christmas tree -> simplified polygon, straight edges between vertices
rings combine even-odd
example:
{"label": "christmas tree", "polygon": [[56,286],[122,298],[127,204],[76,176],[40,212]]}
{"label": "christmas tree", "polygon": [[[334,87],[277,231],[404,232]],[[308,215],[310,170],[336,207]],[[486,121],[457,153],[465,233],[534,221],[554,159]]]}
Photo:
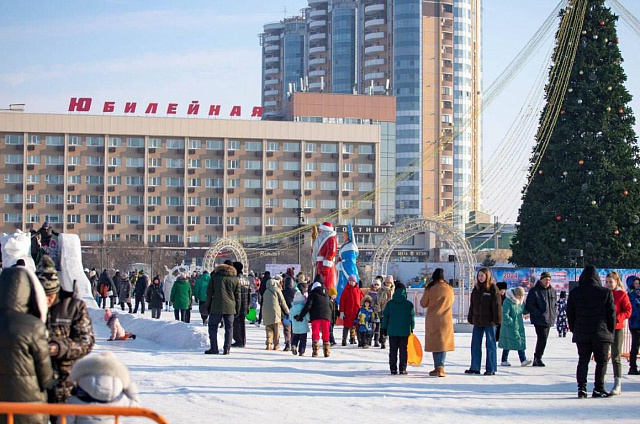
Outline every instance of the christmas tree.
{"label": "christmas tree", "polygon": [[[529,172],[529,184],[523,191],[523,202],[519,212],[516,234],[512,242],[513,255],[510,260],[519,266],[566,267],[574,265],[569,257],[569,249],[582,249],[585,263],[603,267],[637,267],[640,263],[640,156],[633,127],[635,120],[629,105],[632,98],[624,86],[626,80],[616,30],[617,17],[604,4],[604,0],[573,0],[562,14],[562,23],[557,35],[550,80],[545,90],[547,102],[542,114],[541,125],[545,125],[554,106],[560,109],[555,115],[557,120],[547,136],[539,130]],[[572,54],[571,45],[575,54],[568,81],[563,85],[559,67]],[[559,88],[563,90],[564,99],[554,104],[553,92]],[[578,28],[581,23],[581,30],[574,39],[563,35]],[[566,22],[570,17],[580,13],[581,21]]]}

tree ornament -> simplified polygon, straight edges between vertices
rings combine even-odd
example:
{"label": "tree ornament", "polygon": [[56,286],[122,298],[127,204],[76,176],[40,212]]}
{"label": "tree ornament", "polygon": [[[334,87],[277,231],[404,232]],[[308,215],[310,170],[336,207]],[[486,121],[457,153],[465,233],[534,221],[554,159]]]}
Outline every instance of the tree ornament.
{"label": "tree ornament", "polygon": [[592,39],[593,38],[595,40],[599,39],[598,38],[598,35],[593,35]]}
{"label": "tree ornament", "polygon": [[564,170],[562,174],[564,175],[562,176],[567,176],[568,174],[569,173],[565,170],[565,172]]}
{"label": "tree ornament", "polygon": [[577,102],[578,104],[582,104],[583,103],[582,99],[578,99]]}
{"label": "tree ornament", "polygon": [[579,162],[579,165],[584,165],[584,160],[579,160],[578,164]]}
{"label": "tree ornament", "polygon": [[625,196],[628,196],[629,193],[628,190],[623,190],[622,194]]}
{"label": "tree ornament", "polygon": [[[608,38],[605,38],[604,41],[606,43],[608,43],[609,39],[608,41]],[[602,59],[601,60],[602,62]]]}
{"label": "tree ornament", "polygon": [[562,216],[561,215],[557,215],[556,218],[557,221],[561,221],[562,220]]}
{"label": "tree ornament", "polygon": [[632,180],[634,183],[637,183],[637,178],[634,177]]}
{"label": "tree ornament", "polygon": [[621,108],[618,110],[619,114],[624,114],[624,112],[625,112],[623,108]]}
{"label": "tree ornament", "polygon": [[597,202],[594,200],[592,200],[591,203],[594,207],[595,206],[597,205]]}
{"label": "tree ornament", "polygon": [[606,109],[609,113],[612,109],[611,107],[607,107]]}
{"label": "tree ornament", "polygon": [[595,72],[591,72],[588,77],[590,81],[596,81],[598,78],[596,73]]}
{"label": "tree ornament", "polygon": [[566,242],[566,238],[562,237],[564,238],[561,238],[561,242],[564,243]]}
{"label": "tree ornament", "polygon": [[573,92],[573,88],[569,88],[568,91],[569,93]]}
{"label": "tree ornament", "polygon": [[612,86],[608,86],[608,91],[612,91],[613,89],[613,87]]}
{"label": "tree ornament", "polygon": [[587,31],[586,30],[582,30],[582,35],[586,35],[587,33]]}
{"label": "tree ornament", "polygon": [[606,22],[605,21],[601,21],[600,24],[601,26],[605,26],[606,24]]}
{"label": "tree ornament", "polygon": [[584,73],[584,71],[580,70],[579,73],[579,75],[583,75]]}
{"label": "tree ornament", "polygon": [[640,217],[637,215],[633,215],[631,218],[631,222],[634,224],[636,224],[640,223]]}
{"label": "tree ornament", "polygon": [[615,231],[614,229],[614,235],[616,235],[616,236],[620,234],[620,232],[617,228]]}
{"label": "tree ornament", "polygon": [[632,247],[632,243],[628,242],[627,245],[628,248],[631,248]]}
{"label": "tree ornament", "polygon": [[586,183],[582,184],[581,188],[583,191],[587,191],[589,187],[590,186]]}
{"label": "tree ornament", "polygon": [[539,170],[538,172],[541,176],[544,172],[543,170]]}
{"label": "tree ornament", "polygon": [[560,113],[562,115],[563,115],[567,112],[565,110],[561,110]]}
{"label": "tree ornament", "polygon": [[616,38],[615,41],[616,44],[620,43],[619,42],[619,38]]}

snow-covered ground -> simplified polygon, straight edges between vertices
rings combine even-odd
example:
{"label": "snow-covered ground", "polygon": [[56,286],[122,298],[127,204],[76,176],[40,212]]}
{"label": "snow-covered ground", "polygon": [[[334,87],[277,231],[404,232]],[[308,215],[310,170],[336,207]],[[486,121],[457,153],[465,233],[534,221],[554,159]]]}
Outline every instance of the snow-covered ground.
{"label": "snow-covered ground", "polygon": [[[327,421],[356,423],[375,422],[494,423],[555,422],[637,422],[640,415],[640,376],[629,376],[627,362],[623,359],[623,395],[606,399],[578,399],[575,379],[576,349],[570,338],[559,338],[552,329],[544,359],[545,368],[499,367],[496,376],[464,375],[470,363],[470,334],[456,334],[456,351],[448,354],[446,365],[447,378],[428,377],[428,373],[433,367],[431,354],[426,352],[421,367],[409,367],[407,376],[389,375],[388,350],[334,346],[330,358],[311,358],[310,335],[308,350],[304,357],[294,356],[289,352],[264,351],[265,329],[247,324],[247,348],[232,348],[230,356],[202,354],[208,346],[206,331],[194,306],[191,325],[173,321],[173,313],[164,312],[161,321],[151,320],[150,314],[132,316],[119,314],[125,329],[138,334],[138,339],[121,342],[107,342],[108,329],[102,320],[102,310],[92,311],[97,340],[95,351],[111,350],[128,366],[140,389],[143,406],[158,411],[172,423],[295,423]],[[532,358],[535,336],[533,326],[527,326],[528,357]],[[422,340],[424,336],[424,317],[416,317],[416,335]],[[610,364],[607,371],[607,389],[612,385],[612,370]],[[594,363],[591,363],[588,391],[592,390]],[[511,352],[510,361],[517,364],[517,352]],[[336,328],[335,335],[341,334],[341,328]],[[218,338],[222,344],[222,329]]]}

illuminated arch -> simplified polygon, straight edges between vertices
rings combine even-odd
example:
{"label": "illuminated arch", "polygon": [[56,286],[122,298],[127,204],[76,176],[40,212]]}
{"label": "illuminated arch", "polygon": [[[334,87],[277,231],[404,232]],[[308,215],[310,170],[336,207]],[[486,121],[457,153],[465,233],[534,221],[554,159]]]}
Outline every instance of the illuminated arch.
{"label": "illuminated arch", "polygon": [[203,260],[202,268],[210,273],[215,269],[215,261],[219,253],[226,250],[231,251],[235,257],[237,261],[242,263],[245,269],[249,269],[249,263],[247,255],[241,243],[234,239],[230,238],[221,238],[211,245],[211,246],[207,251]]}

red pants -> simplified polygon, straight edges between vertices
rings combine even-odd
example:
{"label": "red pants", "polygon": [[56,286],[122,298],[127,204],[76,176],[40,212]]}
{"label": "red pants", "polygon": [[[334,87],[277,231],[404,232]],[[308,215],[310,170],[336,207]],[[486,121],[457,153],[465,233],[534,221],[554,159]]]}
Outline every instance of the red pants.
{"label": "red pants", "polygon": [[322,331],[322,338],[323,342],[330,342],[330,329],[331,325],[329,320],[322,319],[320,320],[315,320],[311,322],[312,332],[312,341],[318,341],[320,338],[320,331]]}

